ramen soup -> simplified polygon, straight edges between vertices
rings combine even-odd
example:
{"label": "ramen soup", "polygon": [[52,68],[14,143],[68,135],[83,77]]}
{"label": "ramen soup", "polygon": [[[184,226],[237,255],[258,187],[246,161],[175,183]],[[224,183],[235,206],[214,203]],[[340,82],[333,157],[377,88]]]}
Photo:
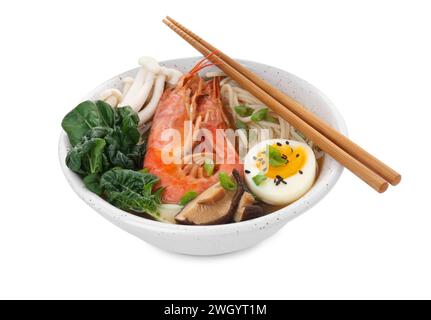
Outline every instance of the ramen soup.
{"label": "ramen soup", "polygon": [[208,72],[202,76],[206,67],[213,65],[204,58],[186,73],[159,65],[157,61],[148,57],[139,59],[140,67],[134,78],[122,78],[123,86],[121,90],[113,88],[101,92],[97,101],[83,101],[63,118],[62,125],[72,146],[65,160],[68,167],[81,176],[86,187],[120,209],[144,217],[167,223],[194,225],[211,225],[241,222],[266,215],[292,203],[307,193],[316,179],[324,158],[321,150],[291,125],[231,79],[221,72]]}

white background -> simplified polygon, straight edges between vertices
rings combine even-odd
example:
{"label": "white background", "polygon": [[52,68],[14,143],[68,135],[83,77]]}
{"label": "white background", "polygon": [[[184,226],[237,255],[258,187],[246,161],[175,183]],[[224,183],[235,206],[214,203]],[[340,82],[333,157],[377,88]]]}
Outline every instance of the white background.
{"label": "white background", "polygon": [[[1,104],[0,247],[0,298],[209,298],[431,298],[431,270],[430,149],[431,9],[427,1],[122,1],[2,1],[0,5],[0,100]],[[160,60],[197,55],[193,49],[160,22],[167,13],[233,56],[270,64],[297,74],[318,87],[336,104],[345,118],[352,138],[402,173],[403,183],[383,194],[377,193],[346,171],[332,192],[314,208],[289,224],[277,234],[257,247],[239,253],[216,257],[196,258],[163,252],[122,231],[102,218],[75,195],[62,175],[57,158],[57,145],[62,116],[79,102],[82,96],[104,80],[136,66],[140,55],[151,55]]]}

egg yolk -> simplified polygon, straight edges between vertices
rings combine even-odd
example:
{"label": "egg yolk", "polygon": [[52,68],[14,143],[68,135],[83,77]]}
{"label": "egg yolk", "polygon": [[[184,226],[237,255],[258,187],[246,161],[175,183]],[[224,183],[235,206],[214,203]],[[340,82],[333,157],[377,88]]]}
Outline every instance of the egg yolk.
{"label": "egg yolk", "polygon": [[293,148],[291,146],[282,144],[275,144],[270,147],[272,147],[279,151],[285,163],[279,166],[272,166],[269,164],[268,157],[265,151],[260,152],[257,156],[257,160],[256,164],[257,168],[263,172],[267,178],[275,179],[278,175],[284,179],[299,173],[301,173],[301,170],[306,162],[307,158],[306,159],[307,154],[304,148],[300,146]]}

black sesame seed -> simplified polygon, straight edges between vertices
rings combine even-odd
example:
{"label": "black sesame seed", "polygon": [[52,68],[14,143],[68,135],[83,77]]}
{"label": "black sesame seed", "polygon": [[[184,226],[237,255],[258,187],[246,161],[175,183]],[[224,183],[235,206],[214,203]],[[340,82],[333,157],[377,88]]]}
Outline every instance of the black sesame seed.
{"label": "black sesame seed", "polygon": [[248,174],[251,172],[249,170],[245,170],[245,173]]}
{"label": "black sesame seed", "polygon": [[302,174],[303,174],[303,171],[299,170],[299,173]]}
{"label": "black sesame seed", "polygon": [[253,156],[253,160],[257,160],[257,157],[255,156]]}
{"label": "black sesame seed", "polygon": [[269,169],[265,167],[263,170],[265,172]]}
{"label": "black sesame seed", "polygon": [[290,144],[288,140],[285,141],[286,145],[289,145]]}
{"label": "black sesame seed", "polygon": [[296,154],[296,158],[297,158],[301,155],[298,154]]}
{"label": "black sesame seed", "polygon": [[277,187],[280,183],[280,180],[276,180],[278,181],[275,183]]}
{"label": "black sesame seed", "polygon": [[283,184],[287,184],[287,182],[283,180],[281,181]]}
{"label": "black sesame seed", "polygon": [[263,160],[261,162],[262,165],[265,165],[266,162]]}
{"label": "black sesame seed", "polygon": [[282,159],[285,159],[286,161],[287,157],[285,154],[282,154],[281,158],[282,156]]}
{"label": "black sesame seed", "polygon": [[275,185],[276,184],[278,180],[275,178],[274,181]]}
{"label": "black sesame seed", "polygon": [[279,142],[277,142],[277,146],[281,146],[283,145]]}

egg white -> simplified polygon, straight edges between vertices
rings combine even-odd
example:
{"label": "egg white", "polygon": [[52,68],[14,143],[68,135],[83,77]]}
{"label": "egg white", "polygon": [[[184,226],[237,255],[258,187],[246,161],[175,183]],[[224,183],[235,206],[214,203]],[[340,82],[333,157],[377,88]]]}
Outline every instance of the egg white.
{"label": "egg white", "polygon": [[267,145],[273,145],[277,143],[285,144],[287,139],[273,139],[263,141],[255,145],[247,154],[244,161],[244,175],[246,183],[251,192],[259,199],[264,202],[273,205],[286,205],[296,200],[305,194],[313,185],[316,175],[317,164],[313,150],[306,144],[301,142],[289,140],[289,145],[293,148],[301,146],[306,154],[306,160],[301,170],[303,174],[297,173],[284,179],[286,184],[281,183],[276,185],[273,179],[268,178],[259,185],[256,185],[252,178],[261,172],[257,166],[257,162],[254,158],[258,153],[266,150]]}

